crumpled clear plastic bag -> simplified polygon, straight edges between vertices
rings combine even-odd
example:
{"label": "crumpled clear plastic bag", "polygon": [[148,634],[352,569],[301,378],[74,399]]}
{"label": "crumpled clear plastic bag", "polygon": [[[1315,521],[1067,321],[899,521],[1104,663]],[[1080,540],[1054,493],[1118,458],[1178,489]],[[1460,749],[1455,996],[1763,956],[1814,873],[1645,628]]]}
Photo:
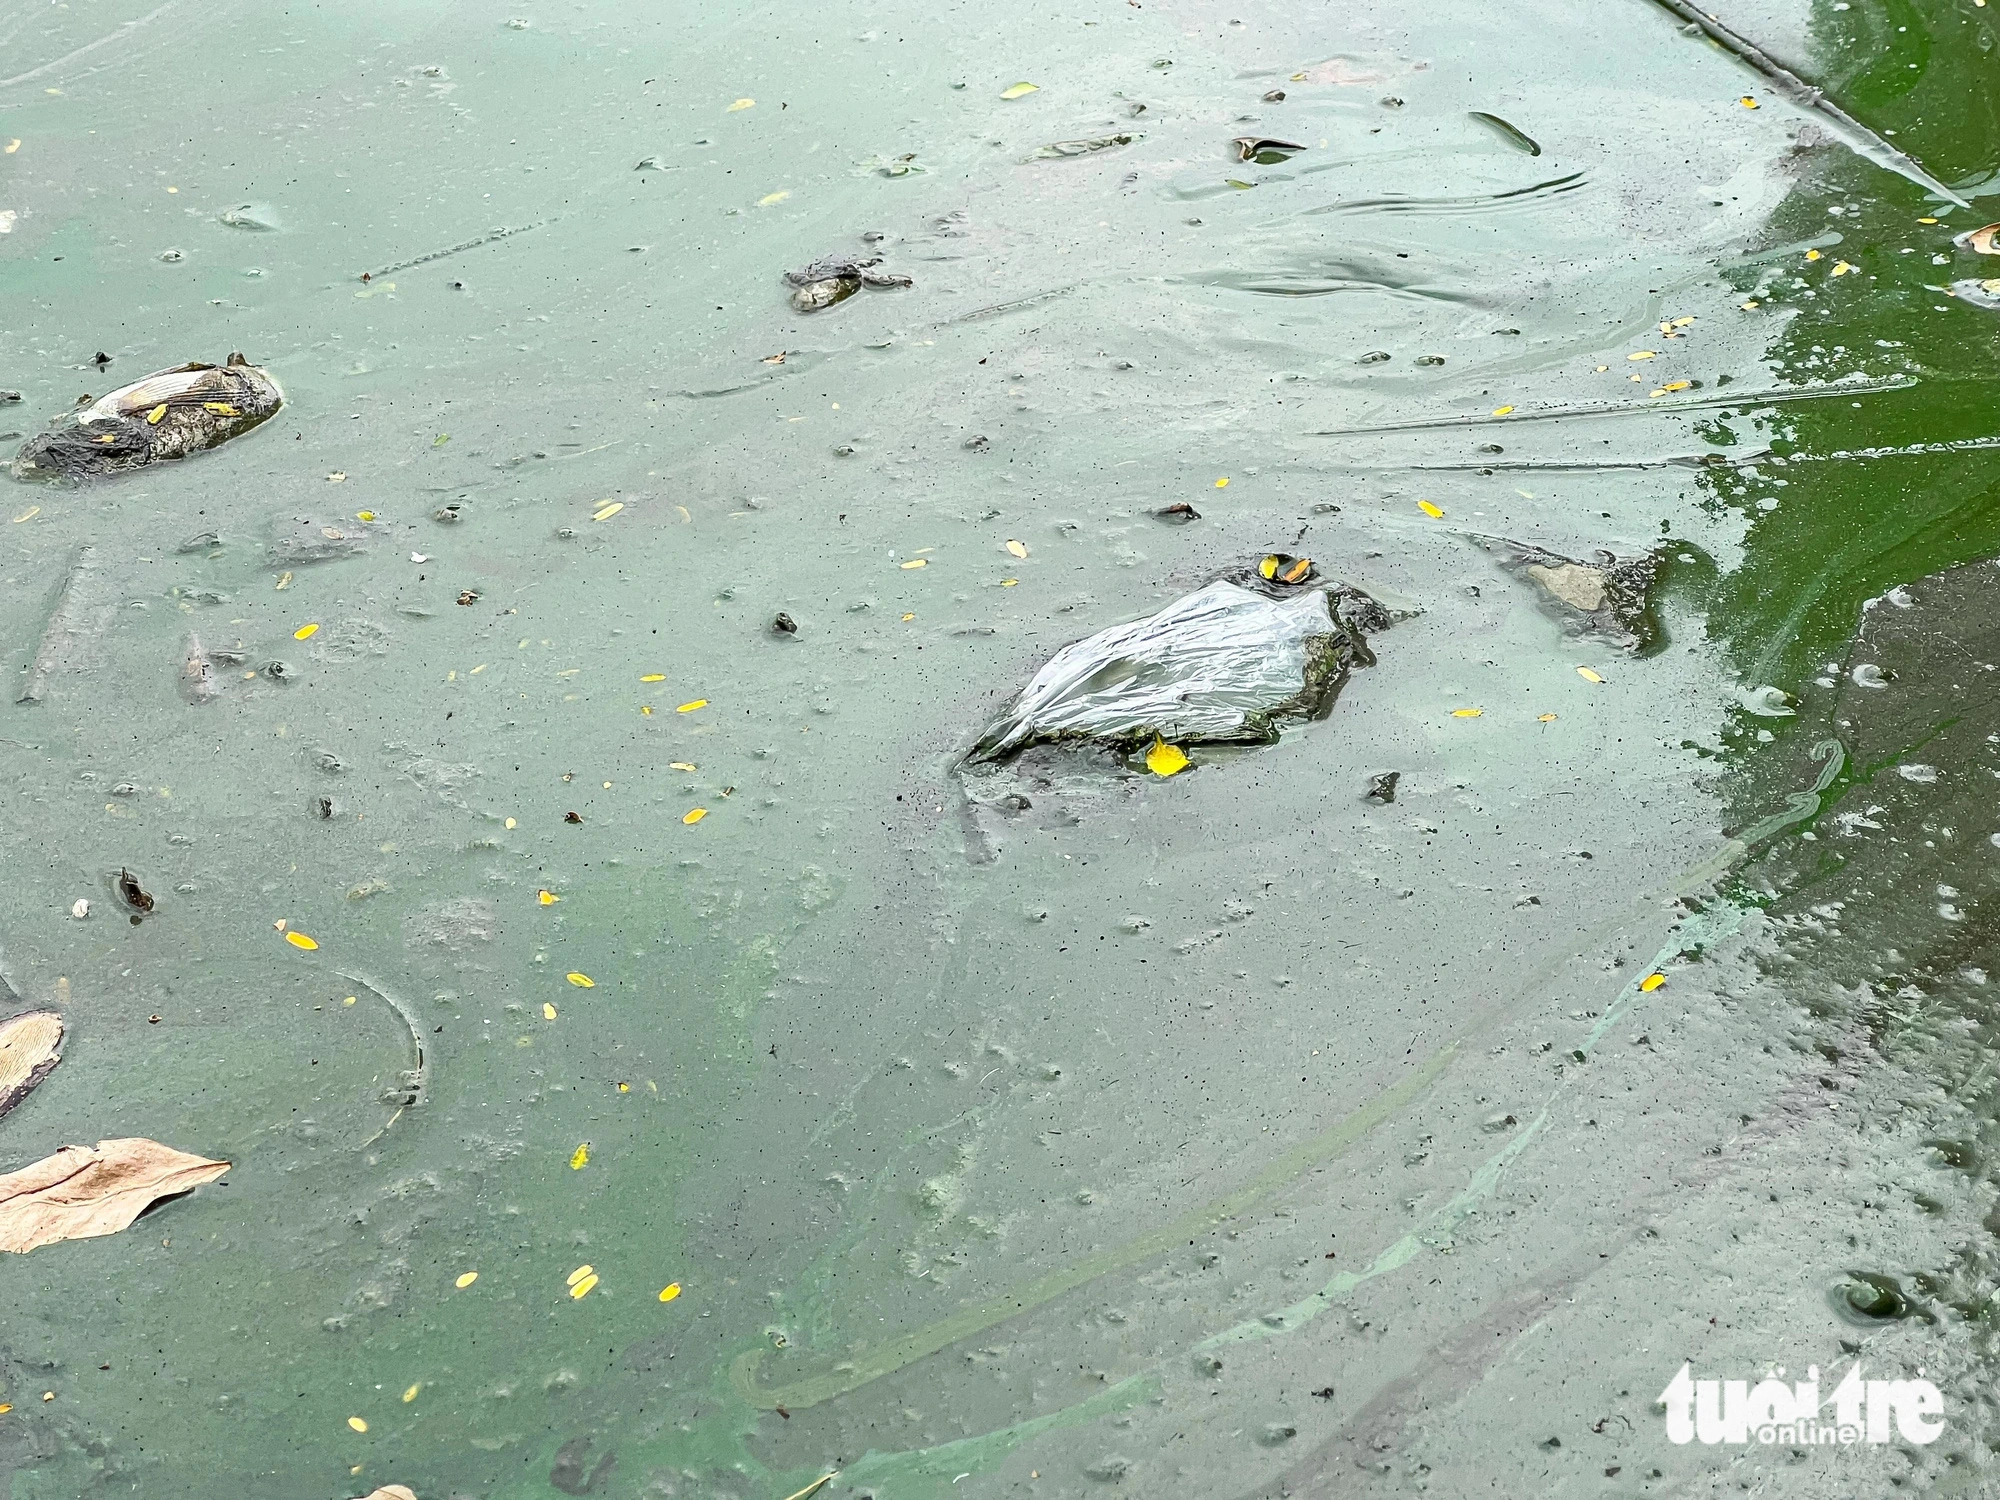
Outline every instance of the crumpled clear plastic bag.
{"label": "crumpled clear plastic bag", "polygon": [[1107,629],[1061,649],[1040,670],[968,755],[969,762],[996,761],[1032,744],[1068,738],[1131,746],[1158,737],[1170,742],[1267,741],[1276,737],[1275,718],[1287,714],[1310,716],[1329,706],[1353,664],[1372,660],[1358,632],[1341,618],[1326,587],[1312,587],[1286,597],[1271,597],[1223,578],[1177,600],[1152,616]]}

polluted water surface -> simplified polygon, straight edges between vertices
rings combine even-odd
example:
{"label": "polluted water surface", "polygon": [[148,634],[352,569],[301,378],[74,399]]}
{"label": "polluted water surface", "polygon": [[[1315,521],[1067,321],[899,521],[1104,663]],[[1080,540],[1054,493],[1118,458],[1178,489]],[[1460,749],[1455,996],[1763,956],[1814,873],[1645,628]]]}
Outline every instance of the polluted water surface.
{"label": "polluted water surface", "polygon": [[16,681],[0,699],[0,1222],[16,1314],[0,1326],[0,1492],[19,1500],[86,1495],[907,1500],[1008,1496],[1988,1492],[1995,1169],[1994,736],[2000,128],[1988,105],[2000,7],[1938,1],[1389,6],[807,7],[201,7],[101,0],[0,15],[0,638]]}

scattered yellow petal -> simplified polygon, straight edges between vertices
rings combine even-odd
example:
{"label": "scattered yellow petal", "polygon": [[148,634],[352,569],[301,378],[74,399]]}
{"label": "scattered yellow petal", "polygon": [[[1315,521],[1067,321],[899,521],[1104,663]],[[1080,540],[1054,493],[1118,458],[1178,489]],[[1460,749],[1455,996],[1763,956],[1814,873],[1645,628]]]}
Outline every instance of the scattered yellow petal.
{"label": "scattered yellow petal", "polygon": [[335,483],[344,482],[348,475],[343,471],[333,471],[327,475],[328,481]]}
{"label": "scattered yellow petal", "polygon": [[149,425],[157,425],[164,417],[168,409],[167,403],[162,402],[148,411],[145,419]]}
{"label": "scattered yellow petal", "polygon": [[648,705],[642,705],[640,710],[643,716],[652,716],[654,711],[652,706]]}
{"label": "scattered yellow petal", "polygon": [[354,1006],[357,1002],[358,997],[354,996],[349,996],[344,998],[342,1002],[343,1006],[350,1007]]}
{"label": "scattered yellow petal", "polygon": [[320,627],[316,622],[303,625],[294,632],[294,639],[302,641],[311,638]]}
{"label": "scattered yellow petal", "polygon": [[351,1416],[347,1421],[347,1425],[354,1431],[358,1433],[364,1433],[368,1431],[368,1423],[359,1416]]}
{"label": "scattered yellow petal", "polygon": [[1832,269],[1831,274],[1836,277],[1844,275],[1856,269],[1851,263],[1841,260]]}
{"label": "scattered yellow petal", "polygon": [[791,195],[789,190],[780,190],[769,194],[758,200],[758,207],[766,207],[775,205],[788,199]]}
{"label": "scattered yellow petal", "polygon": [[1146,754],[1145,763],[1149,771],[1163,778],[1173,776],[1186,768],[1190,763],[1188,756],[1178,747],[1166,743],[1158,737]]}
{"label": "scattered yellow petal", "polygon": [[1228,476],[1218,478],[1215,482],[1214,487],[1219,488],[1227,487],[1230,482]]}
{"label": "scattered yellow petal", "polygon": [[609,502],[593,513],[592,520],[601,522],[620,512],[624,508],[622,502]]}
{"label": "scattered yellow petal", "polygon": [[915,617],[914,613],[904,613],[900,618],[902,622],[907,622],[913,620]]}
{"label": "scattered yellow petal", "polygon": [[734,112],[753,107],[756,101],[752,98],[745,97],[736,100],[728,106],[726,112]]}
{"label": "scattered yellow petal", "polygon": [[404,1403],[413,1402],[421,1390],[420,1382],[407,1388],[402,1397]]}
{"label": "scattered yellow petal", "polygon": [[1001,587],[1013,587],[1018,585],[1019,580],[1015,578],[1001,579]]}
{"label": "scattered yellow petal", "polygon": [[5,154],[13,154],[18,151],[22,143],[21,138],[11,138],[5,148]]}
{"label": "scattered yellow petal", "polygon": [[1576,673],[1587,681],[1601,684],[1606,680],[1594,670],[1586,666],[1577,666]]}
{"label": "scattered yellow petal", "polygon": [[682,762],[671,762],[670,768],[686,772],[693,772],[698,770],[698,765],[694,763]]}
{"label": "scattered yellow petal", "polygon": [[651,683],[660,682],[665,680],[665,674],[655,673],[642,675],[639,680],[643,683]]}
{"label": "scattered yellow petal", "polygon": [[454,1284],[457,1289],[464,1289],[472,1285],[479,1278],[479,1271],[466,1271],[457,1277]]}
{"label": "scattered yellow petal", "polygon": [[542,1008],[544,1016],[546,1020],[553,1021],[558,1018],[558,1012],[556,1007],[551,1003],[545,1002]]}
{"label": "scattered yellow petal", "polygon": [[363,510],[356,513],[356,519],[365,523],[372,522],[377,519],[376,513],[371,510]]}
{"label": "scattered yellow petal", "polygon": [[566,1286],[573,1287],[594,1273],[594,1267],[588,1263],[579,1266],[566,1277]]}
{"label": "scattered yellow petal", "polygon": [[1928,225],[1934,225],[1940,222],[1939,219],[1933,216],[1925,216],[1918,218],[1917,222]]}
{"label": "scattered yellow petal", "polygon": [[1627,354],[1628,361],[1641,361],[1650,360],[1656,357],[1657,351],[1647,350],[1642,350]]}
{"label": "scattered yellow petal", "polygon": [[1676,392],[1692,388],[1692,382],[1688,380],[1680,380],[1668,383],[1662,388],[1664,392]]}
{"label": "scattered yellow petal", "polygon": [[1440,507],[1427,500],[1419,500],[1417,504],[1420,511],[1433,518],[1443,518],[1444,512]]}
{"label": "scattered yellow petal", "polygon": [[509,817],[504,820],[504,827],[509,830],[513,829],[517,826],[516,819]]}
{"label": "scattered yellow petal", "polygon": [[1685,315],[1672,320],[1673,328],[1678,329],[1690,326],[1698,320],[1692,315]]}
{"label": "scattered yellow petal", "polygon": [[616,1084],[617,1091],[621,1093],[626,1093],[630,1091],[630,1084],[626,1082],[620,1082]]}
{"label": "scattered yellow petal", "polygon": [[580,1299],[588,1294],[599,1282],[599,1277],[594,1274],[585,1277],[570,1288],[570,1295],[573,1300]]}
{"label": "scattered yellow petal", "polygon": [[1805,259],[1810,262],[1816,261],[1822,258],[1821,253],[1817,248],[1807,250]]}
{"label": "scattered yellow petal", "polygon": [[203,409],[220,415],[235,416],[240,414],[237,408],[229,403],[221,402],[203,402]]}
{"label": "scattered yellow petal", "polygon": [[1016,540],[1008,540],[1005,545],[1007,551],[1018,559],[1025,559],[1029,554],[1029,550],[1023,542]]}
{"label": "scattered yellow petal", "polygon": [[1743,310],[1753,310],[1757,308],[1761,305],[1760,301],[1754,299],[1746,301],[1740,305]]}
{"label": "scattered yellow petal", "polygon": [[274,586],[274,590],[283,590],[291,584],[293,576],[290,571],[285,571],[280,576]]}
{"label": "scattered yellow petal", "polygon": [[29,521],[41,513],[41,507],[37,505],[28,507],[23,513],[13,518],[13,524],[19,524]]}
{"label": "scattered yellow petal", "polygon": [[685,714],[708,706],[708,699],[695,699],[677,706],[676,712]]}
{"label": "scattered yellow petal", "polygon": [[1022,97],[1030,93],[1038,91],[1039,86],[1029,82],[1018,82],[1003,90],[999,96],[1004,100],[1010,100]]}
{"label": "scattered yellow petal", "polygon": [[694,825],[703,820],[707,815],[707,809],[698,807],[691,810],[683,816],[682,821],[684,825]]}
{"label": "scattered yellow petal", "polygon": [[567,981],[575,987],[584,988],[594,988],[594,980],[579,971],[571,971],[566,975]]}
{"label": "scattered yellow petal", "polygon": [[920,569],[927,566],[928,559],[922,558],[914,558],[900,563],[899,567],[905,570]]}
{"label": "scattered yellow petal", "polygon": [[582,1170],[589,1162],[589,1152],[588,1143],[583,1143],[578,1146],[568,1162],[572,1170]]}
{"label": "scattered yellow petal", "polygon": [[1666,976],[1662,973],[1655,971],[1642,980],[1639,987],[1642,992],[1651,992],[1661,987],[1666,981]]}
{"label": "scattered yellow petal", "polygon": [[0,1414],[11,1412],[13,1409],[12,1403],[0,1403]]}
{"label": "scattered yellow petal", "polygon": [[1760,107],[1758,102],[1753,96],[1742,96],[1739,101],[1740,105],[1744,108],[1749,109],[1756,109]]}
{"label": "scattered yellow petal", "polygon": [[1492,416],[1497,417],[1502,417],[1511,413],[1516,409],[1512,404],[1493,409]]}
{"label": "scattered yellow petal", "polygon": [[1664,396],[1668,392],[1663,388],[1657,388],[1649,392],[1649,397],[1656,398]]}
{"label": "scattered yellow petal", "polygon": [[1558,719],[1558,715],[1552,713],[1549,713],[1538,716],[1538,722],[1545,723],[1554,722]]}
{"label": "scattered yellow petal", "polygon": [[539,889],[538,894],[538,900],[541,905],[546,906],[557,904],[561,899],[559,895],[547,889]]}
{"label": "scattered yellow petal", "polygon": [[659,1300],[663,1303],[670,1302],[681,1296],[682,1288],[680,1283],[674,1282],[663,1288],[659,1294]]}
{"label": "scattered yellow petal", "polygon": [[300,932],[290,931],[285,934],[286,941],[297,948],[307,951],[314,951],[318,949],[319,945],[314,939]]}
{"label": "scattered yellow petal", "polygon": [[1477,708],[1461,708],[1452,711],[1452,716],[1460,718],[1475,718],[1483,715],[1483,709]]}

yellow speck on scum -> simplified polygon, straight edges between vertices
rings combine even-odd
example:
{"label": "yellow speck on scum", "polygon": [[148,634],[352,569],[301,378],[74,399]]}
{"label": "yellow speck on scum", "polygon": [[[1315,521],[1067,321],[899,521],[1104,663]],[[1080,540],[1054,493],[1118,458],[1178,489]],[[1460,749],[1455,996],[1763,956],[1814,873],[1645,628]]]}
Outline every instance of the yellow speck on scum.
{"label": "yellow speck on scum", "polygon": [[407,1404],[415,1400],[421,1389],[421,1383],[415,1383],[408,1387],[402,1396],[403,1402]]}
{"label": "yellow speck on scum", "polygon": [[572,1286],[569,1294],[573,1300],[580,1299],[585,1296],[595,1287],[599,1284],[599,1277],[594,1274],[586,1276]]}
{"label": "yellow speck on scum", "polygon": [[1642,980],[1639,987],[1642,992],[1651,992],[1661,987],[1666,981],[1666,976],[1662,973],[1655,971]]}
{"label": "yellow speck on scum", "polygon": [[466,1272],[457,1277],[454,1284],[457,1289],[465,1289],[477,1281],[480,1273],[475,1270]]}
{"label": "yellow speck on scum", "polygon": [[557,904],[561,899],[559,895],[547,889],[540,889],[538,893],[538,900],[541,905],[546,906]]}
{"label": "yellow speck on scum", "polygon": [[1587,681],[1594,683],[1602,683],[1606,680],[1594,670],[1586,666],[1577,666],[1576,673]]}
{"label": "yellow speck on scum", "polygon": [[594,1274],[594,1267],[586,1263],[578,1267],[569,1274],[566,1279],[566,1285],[573,1287],[586,1278]]}
{"label": "yellow speck on scum", "polygon": [[682,1288],[680,1283],[674,1282],[663,1288],[659,1294],[659,1300],[664,1303],[673,1301],[681,1295]]}
{"label": "yellow speck on scum", "polygon": [[701,698],[681,704],[676,707],[676,712],[683,714],[693,712],[708,706],[708,700]]}
{"label": "yellow speck on scum", "polygon": [[293,632],[294,640],[304,641],[312,637],[319,629],[317,622],[305,624]]}
{"label": "yellow speck on scum", "polygon": [[286,941],[297,948],[307,951],[314,951],[318,949],[319,945],[314,939],[300,932],[294,931],[288,931],[285,935]]}
{"label": "yellow speck on scum", "polygon": [[927,566],[928,559],[922,558],[914,558],[900,563],[899,567],[904,570],[920,569]]}
{"label": "yellow speck on scum", "polygon": [[347,1419],[347,1425],[354,1431],[358,1433],[364,1433],[368,1431],[368,1423],[359,1416],[352,1416]]}
{"label": "yellow speck on scum", "polygon": [[558,1012],[556,1006],[550,1002],[545,1002],[542,1008],[544,1016],[546,1020],[553,1021],[558,1018]]}
{"label": "yellow speck on scum", "polygon": [[700,822],[707,816],[707,809],[698,807],[691,810],[683,816],[682,821],[684,825],[691,826]]}
{"label": "yellow speck on scum", "polygon": [[1426,515],[1435,519],[1443,517],[1444,513],[1442,508],[1427,500],[1419,500],[1417,504],[1419,509]]}
{"label": "yellow speck on scum", "polygon": [[580,988],[594,988],[594,980],[579,971],[571,971],[566,976],[569,983]]}
{"label": "yellow speck on scum", "polygon": [[1515,408],[1512,404],[1493,409],[1492,416],[1496,417],[1503,417],[1514,412]]}
{"label": "yellow speck on scum", "polygon": [[569,1164],[572,1170],[582,1170],[589,1162],[589,1148],[587,1142],[578,1146],[569,1160]]}
{"label": "yellow speck on scum", "polygon": [[665,674],[655,673],[640,676],[639,680],[643,683],[653,683],[665,681]]}
{"label": "yellow speck on scum", "polygon": [[1482,708],[1460,708],[1452,711],[1452,716],[1467,719],[1479,717],[1484,713]]}

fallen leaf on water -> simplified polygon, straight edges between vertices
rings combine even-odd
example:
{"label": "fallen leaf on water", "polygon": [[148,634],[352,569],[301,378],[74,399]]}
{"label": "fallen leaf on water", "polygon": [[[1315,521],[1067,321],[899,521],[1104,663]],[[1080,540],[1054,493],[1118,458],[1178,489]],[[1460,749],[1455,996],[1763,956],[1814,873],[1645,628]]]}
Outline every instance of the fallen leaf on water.
{"label": "fallen leaf on water", "polygon": [[587,1142],[578,1146],[569,1160],[569,1164],[572,1170],[582,1170],[589,1162],[589,1148]]}
{"label": "fallen leaf on water", "polygon": [[1576,673],[1587,681],[1594,683],[1602,683],[1606,680],[1594,670],[1586,666],[1577,666]]}
{"label": "fallen leaf on water", "polygon": [[416,1494],[408,1487],[400,1484],[392,1484],[376,1489],[361,1500],[417,1500]]}
{"label": "fallen leaf on water", "polygon": [[1173,776],[1186,768],[1190,763],[1189,757],[1179,747],[1171,745],[1156,737],[1154,744],[1146,753],[1145,763],[1149,771],[1163,778]]}
{"label": "fallen leaf on water", "polygon": [[593,1288],[599,1284],[599,1277],[593,1273],[572,1284],[569,1294],[573,1300],[580,1299],[589,1293]]}
{"label": "fallen leaf on water", "polygon": [[285,940],[292,945],[304,951],[316,951],[319,946],[315,940],[301,932],[289,931],[285,933]]}
{"label": "fallen leaf on water", "polygon": [[705,707],[709,704],[705,698],[690,701],[677,706],[676,713],[690,713]]}
{"label": "fallen leaf on water", "polygon": [[309,623],[298,628],[293,634],[294,639],[302,641],[308,639],[316,633],[319,628],[318,623]]}
{"label": "fallen leaf on water", "polygon": [[11,1018],[0,1025],[0,1116],[4,1116],[32,1091],[59,1064],[64,1030],[60,1015],[52,1011],[32,1011]]}
{"label": "fallen leaf on water", "polygon": [[594,988],[594,980],[581,972],[571,971],[566,976],[569,983],[580,988]]}
{"label": "fallen leaf on water", "polygon": [[902,562],[899,567],[906,570],[925,568],[929,559],[915,558]]}
{"label": "fallen leaf on water", "polygon": [[65,1146],[34,1164],[0,1176],[0,1250],[22,1253],[63,1240],[108,1235],[124,1230],[153,1202],[183,1194],[224,1174],[232,1164],[183,1153],[146,1138],[102,1139],[95,1147]]}
{"label": "fallen leaf on water", "polygon": [[1493,409],[1492,416],[1497,417],[1502,417],[1511,413],[1516,409],[1512,404]]}
{"label": "fallen leaf on water", "polygon": [[1029,550],[1023,542],[1016,540],[1009,540],[1005,543],[1006,551],[1018,559],[1025,559],[1029,554]]}
{"label": "fallen leaf on water", "polygon": [[1442,518],[1444,514],[1442,508],[1427,500],[1418,500],[1418,508],[1425,514],[1433,518]]}
{"label": "fallen leaf on water", "polygon": [[706,817],[707,809],[698,807],[691,810],[683,816],[682,821],[684,825],[693,825],[698,823]]}
{"label": "fallen leaf on water", "polygon": [[1014,84],[1003,90],[999,96],[1004,100],[1017,99],[1033,92],[1039,91],[1039,86],[1030,82],[1022,81]]}
{"label": "fallen leaf on water", "polygon": [[758,207],[764,207],[773,206],[788,199],[791,195],[789,190],[779,190],[765,196],[758,200]]}
{"label": "fallen leaf on water", "polygon": [[736,100],[728,106],[726,112],[734,112],[753,107],[756,101],[752,98],[745,97]]}
{"label": "fallen leaf on water", "polygon": [[604,505],[593,513],[592,519],[599,522],[603,521],[618,513],[624,508],[622,502],[612,502]]}
{"label": "fallen leaf on water", "polygon": [[663,1288],[659,1295],[659,1300],[664,1303],[673,1301],[681,1295],[682,1288],[680,1283],[674,1282]]}
{"label": "fallen leaf on water", "polygon": [[1460,718],[1475,718],[1483,715],[1483,709],[1477,708],[1460,708],[1452,711],[1452,716]]}
{"label": "fallen leaf on water", "polygon": [[420,1383],[409,1386],[403,1394],[402,1399],[406,1404],[414,1401],[421,1389]]}
{"label": "fallen leaf on water", "polygon": [[542,888],[538,893],[538,900],[541,905],[546,906],[557,904],[562,898],[553,892]]}
{"label": "fallen leaf on water", "polygon": [[545,1002],[542,1008],[545,1019],[551,1021],[556,1020],[558,1016],[557,1008],[551,1003]]}
{"label": "fallen leaf on water", "polygon": [[694,772],[698,770],[698,765],[694,763],[684,762],[670,762],[670,768],[685,772]]}
{"label": "fallen leaf on water", "polygon": [[1655,971],[1642,980],[1639,987],[1642,992],[1651,992],[1661,987],[1666,981],[1666,976],[1662,973]]}
{"label": "fallen leaf on water", "polygon": [[347,1425],[354,1431],[358,1433],[364,1433],[368,1431],[368,1423],[362,1418],[358,1416],[352,1416],[347,1419]]}
{"label": "fallen leaf on water", "polygon": [[465,1289],[477,1281],[480,1273],[476,1271],[467,1271],[456,1278],[454,1284],[457,1289]]}

